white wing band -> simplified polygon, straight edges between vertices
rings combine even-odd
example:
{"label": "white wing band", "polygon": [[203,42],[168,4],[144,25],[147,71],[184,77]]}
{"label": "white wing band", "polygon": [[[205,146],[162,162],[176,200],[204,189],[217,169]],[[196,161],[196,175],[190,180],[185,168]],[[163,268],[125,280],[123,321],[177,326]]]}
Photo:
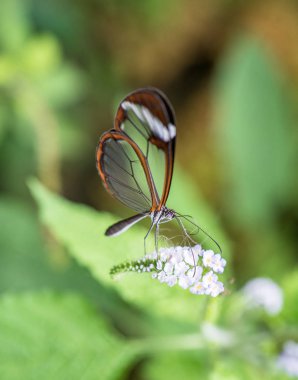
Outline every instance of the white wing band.
{"label": "white wing band", "polygon": [[126,111],[130,110],[133,111],[140,121],[145,123],[149,126],[151,131],[153,135],[157,137],[164,142],[168,142],[173,139],[176,135],[176,128],[173,124],[169,123],[167,127],[163,125],[161,121],[150,112],[149,109],[141,105],[136,104],[128,101],[125,101],[121,103],[122,110],[123,109]]}

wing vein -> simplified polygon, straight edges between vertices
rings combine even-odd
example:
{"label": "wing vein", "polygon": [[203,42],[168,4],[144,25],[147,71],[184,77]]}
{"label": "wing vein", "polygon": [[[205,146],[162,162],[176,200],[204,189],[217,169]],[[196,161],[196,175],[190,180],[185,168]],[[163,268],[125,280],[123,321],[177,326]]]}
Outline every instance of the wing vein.
{"label": "wing vein", "polygon": [[[143,124],[141,124],[145,127],[146,131],[147,132],[148,132],[148,136],[145,135],[140,129],[132,120],[127,114],[127,119],[138,132],[147,140],[150,135],[150,128],[148,131],[147,129],[145,125]],[[140,122],[142,121],[138,118]],[[124,131],[123,131],[124,133],[126,132]]]}
{"label": "wing vein", "polygon": [[130,176],[133,177],[133,174],[128,171],[121,166],[114,158],[113,160],[113,157],[106,152],[105,151],[105,155],[108,157],[109,157],[110,160],[114,162],[115,166],[116,165],[122,170]]}

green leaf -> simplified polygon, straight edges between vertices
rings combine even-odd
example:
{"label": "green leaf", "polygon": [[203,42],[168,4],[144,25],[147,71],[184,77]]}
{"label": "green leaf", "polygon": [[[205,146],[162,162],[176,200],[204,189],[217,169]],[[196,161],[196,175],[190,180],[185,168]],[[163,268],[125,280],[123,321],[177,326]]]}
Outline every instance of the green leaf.
{"label": "green leaf", "polygon": [[216,87],[217,105],[216,134],[225,181],[229,186],[229,192],[225,193],[225,201],[228,209],[235,217],[235,222],[250,225],[263,225],[273,220],[277,204],[286,203],[290,194],[295,167],[293,163],[294,146],[292,116],[287,91],[283,83],[280,71],[277,65],[261,44],[249,38],[240,38],[234,44],[219,68]]}
{"label": "green leaf", "polygon": [[82,204],[76,204],[66,200],[51,192],[44,187],[35,179],[30,182],[30,188],[39,205],[41,218],[54,234],[58,240],[66,246],[79,262],[87,266],[96,277],[109,284],[112,282],[109,273],[110,268],[116,263],[133,257],[137,258],[142,256],[142,233],[145,231],[139,226],[134,227],[128,234],[124,234],[116,239],[104,237],[104,230],[118,219],[107,213],[100,213]]}
{"label": "green leaf", "polygon": [[19,290],[32,287],[35,282],[35,286],[41,286],[42,282],[46,283],[50,272],[46,265],[46,258],[40,231],[37,219],[33,212],[25,203],[10,197],[1,195],[0,200],[0,223],[1,227],[0,232],[0,292],[11,290]]}
{"label": "green leaf", "polygon": [[298,316],[298,295],[297,291],[298,287],[298,269],[292,272],[287,274],[287,276],[283,279],[282,283],[282,287],[284,291],[284,306],[279,316],[281,323],[287,328],[291,329],[291,328],[295,329],[295,335],[298,340],[298,330],[297,326]]}
{"label": "green leaf", "polygon": [[93,304],[97,305],[117,318],[119,313],[123,313],[122,304],[119,305],[119,297],[116,297],[115,293],[103,287],[93,278],[88,270],[77,264],[73,258],[66,255],[59,245],[53,243],[52,239],[47,239],[46,245],[42,238],[43,236],[35,211],[29,207],[26,203],[11,197],[1,195],[0,201],[0,292],[30,291],[38,289],[51,289],[57,291],[65,290],[78,292],[91,300]]}
{"label": "green leaf", "polygon": [[197,380],[208,376],[209,369],[207,365],[208,361],[208,356],[200,352],[201,353],[186,352],[188,353],[182,352],[178,353],[171,353],[161,354],[146,363],[144,369],[146,379],[157,380],[179,380],[183,379],[192,380]]}
{"label": "green leaf", "polygon": [[28,380],[39,379],[81,379],[90,380],[94,379],[108,380],[119,379],[131,364],[135,357],[135,349],[127,343],[123,342],[101,317],[82,299],[74,295],[65,295],[61,296],[47,293],[40,294],[6,295],[0,299],[0,377],[5,380],[24,379]]}
{"label": "green leaf", "polygon": [[2,0],[0,4],[0,48],[13,52],[17,51],[22,48],[25,41],[29,34],[31,28],[29,24],[28,10],[28,6],[25,1],[13,0]]}
{"label": "green leaf", "polygon": [[[20,116],[17,112],[12,111],[11,105],[8,101],[5,105],[7,114],[5,122],[9,132],[5,134],[1,143],[0,154],[0,174],[1,190],[10,194],[19,195],[28,197],[28,190],[26,186],[26,178],[36,172],[36,157],[34,145],[35,141],[34,132]],[[19,165],[21,161],[23,165]]]}
{"label": "green leaf", "polygon": [[[4,104],[1,104],[0,107],[0,147],[2,142],[2,141],[5,134],[8,128],[7,127],[7,112],[5,107]],[[0,59],[0,73],[1,71],[1,57]],[[1,77],[0,79],[0,84],[1,82]]]}
{"label": "green leaf", "polygon": [[166,315],[173,319],[181,319],[185,322],[197,322],[205,296],[196,296],[178,287],[171,288],[164,284],[160,284],[157,280],[153,280],[149,274],[128,274],[123,276],[120,281],[113,280],[109,274],[111,267],[128,259],[139,258],[143,256],[143,240],[146,230],[140,226],[135,226],[124,234],[114,238],[108,238],[103,235],[106,228],[118,219],[108,214],[97,212],[86,206],[72,203],[50,192],[34,179],[30,183],[30,188],[34,197],[38,203],[42,220],[61,243],[67,247],[71,255],[82,265],[88,268],[96,279],[105,284],[116,287],[125,300],[141,305],[152,313]]}

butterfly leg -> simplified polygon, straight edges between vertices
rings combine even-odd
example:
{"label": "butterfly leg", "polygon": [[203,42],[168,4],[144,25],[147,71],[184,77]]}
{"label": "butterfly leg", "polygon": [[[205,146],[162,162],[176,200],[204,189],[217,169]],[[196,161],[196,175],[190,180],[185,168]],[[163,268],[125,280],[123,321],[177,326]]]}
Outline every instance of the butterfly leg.
{"label": "butterfly leg", "polygon": [[158,245],[159,229],[159,223],[156,223],[155,236],[155,250],[158,255]]}
{"label": "butterfly leg", "polygon": [[152,222],[149,229],[144,238],[144,249],[145,255],[147,254],[146,243],[147,238],[152,230],[154,226],[154,222]]}

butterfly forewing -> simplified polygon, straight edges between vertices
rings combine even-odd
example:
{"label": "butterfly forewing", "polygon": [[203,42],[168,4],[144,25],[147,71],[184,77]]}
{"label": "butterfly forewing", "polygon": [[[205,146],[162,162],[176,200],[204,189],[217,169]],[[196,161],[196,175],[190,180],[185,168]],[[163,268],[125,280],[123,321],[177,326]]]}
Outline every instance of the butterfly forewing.
{"label": "butterfly forewing", "polygon": [[154,89],[144,89],[136,91],[129,95],[120,103],[115,120],[115,128],[101,137],[97,150],[97,168],[106,188],[112,195],[131,208],[139,212],[147,212],[159,209],[165,204],[169,191],[173,169],[174,152],[176,131],[174,123],[174,116],[170,105],[163,94]]}
{"label": "butterfly forewing", "polygon": [[158,200],[158,208],[165,204],[168,196],[173,170],[176,131],[174,113],[170,104],[163,93],[155,89],[142,89],[136,91],[129,95],[121,102],[116,115],[115,122],[115,129],[123,132],[139,145],[139,147],[146,159],[153,178]]}

